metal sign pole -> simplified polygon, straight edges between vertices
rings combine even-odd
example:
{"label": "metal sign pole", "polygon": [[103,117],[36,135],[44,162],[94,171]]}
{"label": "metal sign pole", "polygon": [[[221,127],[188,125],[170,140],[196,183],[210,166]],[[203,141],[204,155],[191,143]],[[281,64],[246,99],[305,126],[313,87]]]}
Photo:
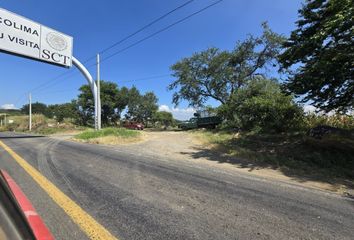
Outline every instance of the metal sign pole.
{"label": "metal sign pole", "polygon": [[29,131],[33,130],[32,129],[32,100],[31,93],[29,93]]}
{"label": "metal sign pole", "polygon": [[89,72],[82,63],[73,56],[72,57],[72,61],[73,65],[77,67],[87,80],[91,88],[92,93],[94,98],[95,112],[94,123],[95,121],[95,130],[98,130],[98,105],[97,96],[98,98],[97,90],[97,86],[90,73]]}
{"label": "metal sign pole", "polygon": [[100,56],[101,55],[97,54],[97,91],[98,111],[98,130],[102,129],[101,128],[101,99],[100,82]]}

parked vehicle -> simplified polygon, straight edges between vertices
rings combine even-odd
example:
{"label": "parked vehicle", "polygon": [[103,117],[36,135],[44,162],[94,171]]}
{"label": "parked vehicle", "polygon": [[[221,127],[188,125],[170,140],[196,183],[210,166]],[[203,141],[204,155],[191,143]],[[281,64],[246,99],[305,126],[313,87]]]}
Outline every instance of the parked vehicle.
{"label": "parked vehicle", "polygon": [[205,128],[213,129],[219,124],[223,121],[222,120],[220,117],[215,116],[212,116],[208,117],[194,117],[187,121],[181,122],[182,123],[178,124],[178,127],[184,130],[190,129]]}
{"label": "parked vehicle", "polygon": [[142,123],[132,122],[127,122],[123,124],[123,127],[130,129],[138,130],[142,130],[144,129],[144,125]]}

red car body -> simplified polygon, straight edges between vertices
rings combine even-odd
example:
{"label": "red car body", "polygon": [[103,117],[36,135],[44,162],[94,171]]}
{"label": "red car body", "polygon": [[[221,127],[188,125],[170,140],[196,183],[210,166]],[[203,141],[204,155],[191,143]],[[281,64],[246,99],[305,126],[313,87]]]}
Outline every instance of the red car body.
{"label": "red car body", "polygon": [[123,124],[123,127],[130,129],[138,130],[142,130],[144,129],[144,125],[142,123],[132,122],[127,122]]}
{"label": "red car body", "polygon": [[44,223],[42,219],[38,214],[30,202],[20,188],[7,172],[0,170],[0,209],[1,207],[0,220],[2,224],[0,227],[0,239],[9,239],[13,240],[17,239],[50,240],[54,240],[54,237]]}

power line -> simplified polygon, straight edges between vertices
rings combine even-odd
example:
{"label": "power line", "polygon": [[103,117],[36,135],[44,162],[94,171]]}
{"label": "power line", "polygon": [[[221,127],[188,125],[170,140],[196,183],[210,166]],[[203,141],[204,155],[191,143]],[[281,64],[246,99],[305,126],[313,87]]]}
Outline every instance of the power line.
{"label": "power line", "polygon": [[[112,54],[107,57],[102,59],[101,62],[105,61],[139,44],[165,31],[178,24],[183,22],[192,17],[216,5],[222,2],[224,0],[219,0],[215,2],[210,4],[203,8],[179,20],[161,29],[134,43]],[[96,65],[96,62],[95,64],[89,65],[88,68],[90,68]],[[127,82],[133,82],[131,81],[124,81]],[[184,4],[185,5],[190,2],[188,2]],[[137,81],[141,81],[139,80],[134,80]],[[179,6],[181,7],[184,5]]]}
{"label": "power line", "polygon": [[178,10],[193,2],[195,0],[190,0],[186,2],[170,11],[147,24],[136,31],[132,33],[118,41],[106,48],[99,52],[101,54],[124,42],[125,41],[139,33],[151,26],[160,21],[169,15]]}
{"label": "power line", "polygon": [[171,74],[164,74],[162,75],[152,76],[150,77],[140,78],[133,80],[121,81],[116,82],[118,83],[126,83],[140,81],[154,79],[162,78],[164,77],[171,76]]}
{"label": "power line", "polygon": [[[158,22],[165,18],[176,11],[186,6],[194,1],[195,0],[190,0],[164,14],[151,22],[145,25],[134,32],[125,37],[109,46],[106,48],[100,51],[101,54],[108,51],[109,50],[120,44],[139,33]],[[44,87],[46,89],[46,85],[64,76],[73,71],[74,70],[70,70],[68,71],[63,73],[52,79],[41,84],[33,89],[32,89],[28,92],[32,92]],[[88,62],[96,57],[96,55],[84,60],[83,63],[87,63]],[[95,65],[90,65],[92,66],[96,65],[94,64]]]}
{"label": "power line", "polygon": [[[153,79],[157,79],[169,76],[171,76],[171,74],[162,74],[160,75],[155,75],[147,77],[138,78],[131,80],[117,81],[116,83],[120,84],[134,82],[140,81]],[[44,94],[51,93],[64,92],[61,90],[57,90],[59,91],[53,91],[47,92]],[[49,88],[61,82],[55,82],[55,83],[47,87],[48,88]],[[66,80],[74,76],[75,75],[72,75],[68,77],[63,80]],[[36,95],[41,92],[43,92],[44,88],[43,90],[39,90]],[[65,91],[67,91],[66,89]]]}
{"label": "power line", "polygon": [[[135,42],[126,47],[115,52],[102,59],[101,62],[105,61],[131,48],[157,35],[169,29],[178,24],[183,22],[192,17],[222,2],[224,0],[219,0],[214,2],[199,10],[179,20],[159,30],[147,36],[142,39]],[[100,52],[103,53],[118,45],[123,42],[152,25],[161,20],[172,13],[185,6],[189,4],[195,0],[190,0],[158,18],[143,27],[131,34],[117,42],[106,48]],[[74,70],[70,70],[62,74],[61,74],[53,79],[44,83],[30,91],[35,91],[39,89],[44,87],[43,91],[46,87],[45,86],[54,81],[72,72]],[[94,56],[87,59],[84,63],[85,63],[96,57]],[[89,65],[87,68],[90,68],[96,65],[96,64]],[[59,83],[57,82],[51,85],[51,87]]]}
{"label": "power line", "polygon": [[116,55],[121,53],[141,43],[153,37],[154,36],[163,32],[178,24],[183,22],[188,19],[208,9],[222,2],[224,0],[219,0],[215,2],[183,18],[157,31],[138,41],[122,49],[117,51],[110,55],[105,58],[102,59],[101,62],[105,61],[111,58]]}

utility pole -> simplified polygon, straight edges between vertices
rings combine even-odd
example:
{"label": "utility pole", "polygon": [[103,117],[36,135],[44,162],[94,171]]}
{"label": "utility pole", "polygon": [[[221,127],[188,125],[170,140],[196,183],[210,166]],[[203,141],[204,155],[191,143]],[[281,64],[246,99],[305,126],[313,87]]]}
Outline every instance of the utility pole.
{"label": "utility pole", "polygon": [[98,130],[102,129],[101,128],[101,101],[100,80],[100,56],[101,55],[97,54],[97,99],[98,105]]}
{"label": "utility pole", "polygon": [[7,124],[7,120],[6,116],[7,114],[5,112],[4,119],[4,123],[5,127]]}
{"label": "utility pole", "polygon": [[29,131],[33,130],[32,129],[32,100],[31,93],[29,93]]}

